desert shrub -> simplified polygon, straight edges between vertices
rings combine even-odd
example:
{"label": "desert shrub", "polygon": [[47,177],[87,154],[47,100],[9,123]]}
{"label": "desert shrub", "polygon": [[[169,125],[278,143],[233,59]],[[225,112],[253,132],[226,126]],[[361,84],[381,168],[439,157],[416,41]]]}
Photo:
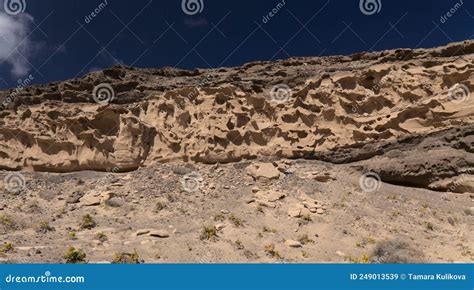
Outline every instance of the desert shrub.
{"label": "desert shrub", "polygon": [[133,252],[134,253],[119,253],[115,255],[113,260],[112,263],[115,264],[140,264],[140,258],[135,248]]}
{"label": "desert shrub", "polygon": [[4,215],[0,215],[0,225],[2,225],[7,228],[13,228],[15,227],[15,223],[12,217]]}
{"label": "desert shrub", "polygon": [[54,228],[50,226],[49,222],[47,221],[42,221],[36,226],[36,230],[38,233],[42,233],[44,234],[51,231],[54,231]]}
{"label": "desert shrub", "polygon": [[71,240],[75,240],[77,239],[77,235],[76,232],[72,231],[68,233],[68,238]]}
{"label": "desert shrub", "polygon": [[96,226],[96,222],[94,220],[91,215],[88,214],[84,216],[83,215],[82,220],[80,226],[83,229],[91,229],[95,227]]}
{"label": "desert shrub", "polygon": [[218,213],[220,214],[216,214],[214,217],[214,221],[218,221],[222,222],[225,221],[225,217],[223,213]]}
{"label": "desert shrub", "polygon": [[0,256],[4,255],[6,253],[12,252],[14,248],[12,243],[8,242],[6,244],[5,242],[3,246],[0,246]]}
{"label": "desert shrub", "polygon": [[243,227],[244,225],[244,220],[237,217],[235,215],[231,214],[229,217],[229,221],[237,227]]}
{"label": "desert shrub", "polygon": [[100,242],[104,242],[108,240],[108,238],[106,234],[102,232],[98,232],[96,235],[96,237]]}
{"label": "desert shrub", "polygon": [[153,210],[157,213],[158,213],[167,207],[167,204],[166,203],[162,201],[158,201],[155,206],[155,210]]}
{"label": "desert shrub", "polygon": [[86,255],[81,249],[76,249],[73,247],[69,247],[64,257],[64,258],[68,264],[76,264],[85,263]]}
{"label": "desert shrub", "polygon": [[310,237],[306,234],[303,235],[299,237],[298,236],[298,241],[303,245],[316,243],[315,242],[313,239],[309,238]]}
{"label": "desert shrub", "polygon": [[216,241],[218,237],[216,228],[213,226],[206,226],[201,230],[200,239],[203,240]]}
{"label": "desert shrub", "polygon": [[276,258],[281,259],[281,256],[279,252],[275,249],[275,245],[273,244],[269,244],[264,246],[264,252],[265,252],[267,256]]}

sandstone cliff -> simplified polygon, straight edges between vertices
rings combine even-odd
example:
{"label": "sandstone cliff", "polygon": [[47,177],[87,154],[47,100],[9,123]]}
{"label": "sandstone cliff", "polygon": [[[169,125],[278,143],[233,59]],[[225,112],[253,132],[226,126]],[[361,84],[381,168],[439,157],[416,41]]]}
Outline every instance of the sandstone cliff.
{"label": "sandstone cliff", "polygon": [[[474,41],[468,41],[433,49],[402,49],[379,52],[317,58],[296,58],[272,62],[256,62],[233,68],[184,70],[168,68],[160,69],[140,69],[121,66],[90,74],[79,79],[0,92],[0,101],[6,106],[0,113],[0,169],[68,172],[84,170],[107,171],[128,171],[160,162],[175,161],[206,163],[226,163],[265,156],[295,159],[316,159],[334,163],[354,163],[355,168],[377,172],[386,182],[454,191],[472,191],[474,187],[472,176],[474,165],[474,98],[469,93],[474,90]],[[97,87],[111,85],[108,102],[101,102]]]}

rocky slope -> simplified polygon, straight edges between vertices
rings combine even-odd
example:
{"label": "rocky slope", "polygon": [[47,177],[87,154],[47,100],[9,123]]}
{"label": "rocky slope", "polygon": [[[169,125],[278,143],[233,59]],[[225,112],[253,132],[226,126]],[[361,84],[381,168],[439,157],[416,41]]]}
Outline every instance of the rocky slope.
{"label": "rocky slope", "polygon": [[474,178],[474,82],[474,40],[432,49],[404,49],[320,58],[296,58],[282,61],[249,63],[241,67],[203,70],[112,68],[73,80],[0,92],[0,191],[0,262],[71,262],[64,255],[70,246],[83,250],[89,262],[230,262],[433,262],[472,261]]}
{"label": "rocky slope", "polygon": [[[53,263],[76,262],[101,263],[119,262],[172,263],[301,263],[318,262],[341,263],[418,263],[422,262],[443,263],[458,262],[471,264],[474,260],[474,202],[474,194],[439,193],[424,189],[410,188],[384,183],[361,182],[360,175],[348,165],[338,165],[312,160],[284,160],[274,158],[214,165],[173,163],[156,164],[126,173],[112,173],[89,171],[63,173],[21,172],[26,184],[16,195],[0,189],[0,263]],[[86,255],[82,261],[71,261],[70,246]],[[0,181],[13,173],[0,171]]]}

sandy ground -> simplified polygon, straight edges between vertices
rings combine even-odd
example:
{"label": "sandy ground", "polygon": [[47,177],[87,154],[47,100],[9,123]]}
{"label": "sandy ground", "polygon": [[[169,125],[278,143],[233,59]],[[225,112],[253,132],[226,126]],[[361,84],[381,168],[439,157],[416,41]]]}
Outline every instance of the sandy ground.
{"label": "sandy ground", "polygon": [[[473,234],[473,194],[445,193],[380,183],[373,179],[363,181],[361,174],[344,165],[335,165],[316,161],[280,160],[276,159],[221,165],[162,164],[128,173],[79,172],[66,174],[22,173],[26,181],[24,190],[15,194],[3,192],[0,207],[0,243],[12,243],[0,256],[1,262],[38,263],[63,263],[69,247],[84,251],[88,263],[111,262],[123,253],[136,254],[140,263],[233,263],[244,262],[275,263],[282,262],[295,263],[328,262],[333,263],[356,262],[360,263],[401,262],[470,262],[474,261]],[[90,215],[93,224],[89,229],[83,227],[84,215]],[[0,179],[8,173],[1,172]]]}

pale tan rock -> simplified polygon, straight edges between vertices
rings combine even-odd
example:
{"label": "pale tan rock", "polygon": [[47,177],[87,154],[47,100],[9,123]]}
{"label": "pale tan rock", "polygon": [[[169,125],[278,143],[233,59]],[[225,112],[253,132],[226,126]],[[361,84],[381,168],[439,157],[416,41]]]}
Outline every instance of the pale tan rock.
{"label": "pale tan rock", "polygon": [[440,190],[452,192],[463,193],[470,193],[474,192],[474,176],[465,174],[466,175],[460,175],[456,177],[444,179],[431,183],[428,187],[434,190]]}
{"label": "pale tan rock", "polygon": [[276,167],[271,163],[256,163],[251,166],[249,170],[249,174],[256,179],[269,179],[267,180],[278,179],[280,176],[280,172],[277,167]]}
{"label": "pale tan rock", "polygon": [[305,207],[309,209],[313,208],[317,208],[319,203],[314,200],[306,200],[301,203],[305,206]]}
{"label": "pale tan rock", "polygon": [[288,247],[297,248],[303,247],[302,246],[302,244],[300,242],[292,240],[286,240],[285,243]]}
{"label": "pale tan rock", "polygon": [[105,204],[106,203],[111,199],[116,196],[115,195],[113,192],[109,191],[110,192],[105,192],[100,195],[101,199],[101,204]]}
{"label": "pale tan rock", "polygon": [[331,181],[336,180],[336,179],[332,177],[329,173],[324,173],[326,174],[318,174],[313,177],[316,181],[324,183]]}
{"label": "pale tan rock", "polygon": [[216,230],[219,231],[225,228],[226,226],[226,224],[222,223],[218,223],[220,224],[216,224],[215,227]]}
{"label": "pale tan rock", "polygon": [[86,194],[82,197],[79,200],[81,205],[86,206],[97,206],[106,202],[112,198],[114,197],[114,193],[109,191],[108,192],[98,193],[94,192]]}
{"label": "pale tan rock", "polygon": [[296,217],[300,217],[302,215],[302,211],[304,208],[304,206],[300,204],[294,204],[290,206],[288,210],[288,216],[298,218]]}
{"label": "pale tan rock", "polygon": [[273,202],[277,201],[286,197],[286,194],[284,193],[279,192],[271,190],[269,191],[260,191],[256,193],[256,198],[260,200],[271,202]]}
{"label": "pale tan rock", "polygon": [[336,254],[341,257],[345,257],[346,255],[344,252],[340,251],[336,251]]}
{"label": "pale tan rock", "polygon": [[80,204],[84,206],[97,206],[101,204],[102,198],[100,195],[101,194],[94,193],[90,193],[85,195],[81,198],[80,199]]}
{"label": "pale tan rock", "polygon": [[273,203],[266,201],[259,200],[255,200],[255,201],[258,205],[270,208],[276,208],[276,205],[277,204]]}
{"label": "pale tan rock", "polygon": [[315,207],[312,207],[307,209],[312,213],[317,213],[318,211],[319,210]]}
{"label": "pale tan rock", "polygon": [[310,213],[309,209],[303,207],[301,210],[301,216],[304,216],[311,215],[311,211]]}

